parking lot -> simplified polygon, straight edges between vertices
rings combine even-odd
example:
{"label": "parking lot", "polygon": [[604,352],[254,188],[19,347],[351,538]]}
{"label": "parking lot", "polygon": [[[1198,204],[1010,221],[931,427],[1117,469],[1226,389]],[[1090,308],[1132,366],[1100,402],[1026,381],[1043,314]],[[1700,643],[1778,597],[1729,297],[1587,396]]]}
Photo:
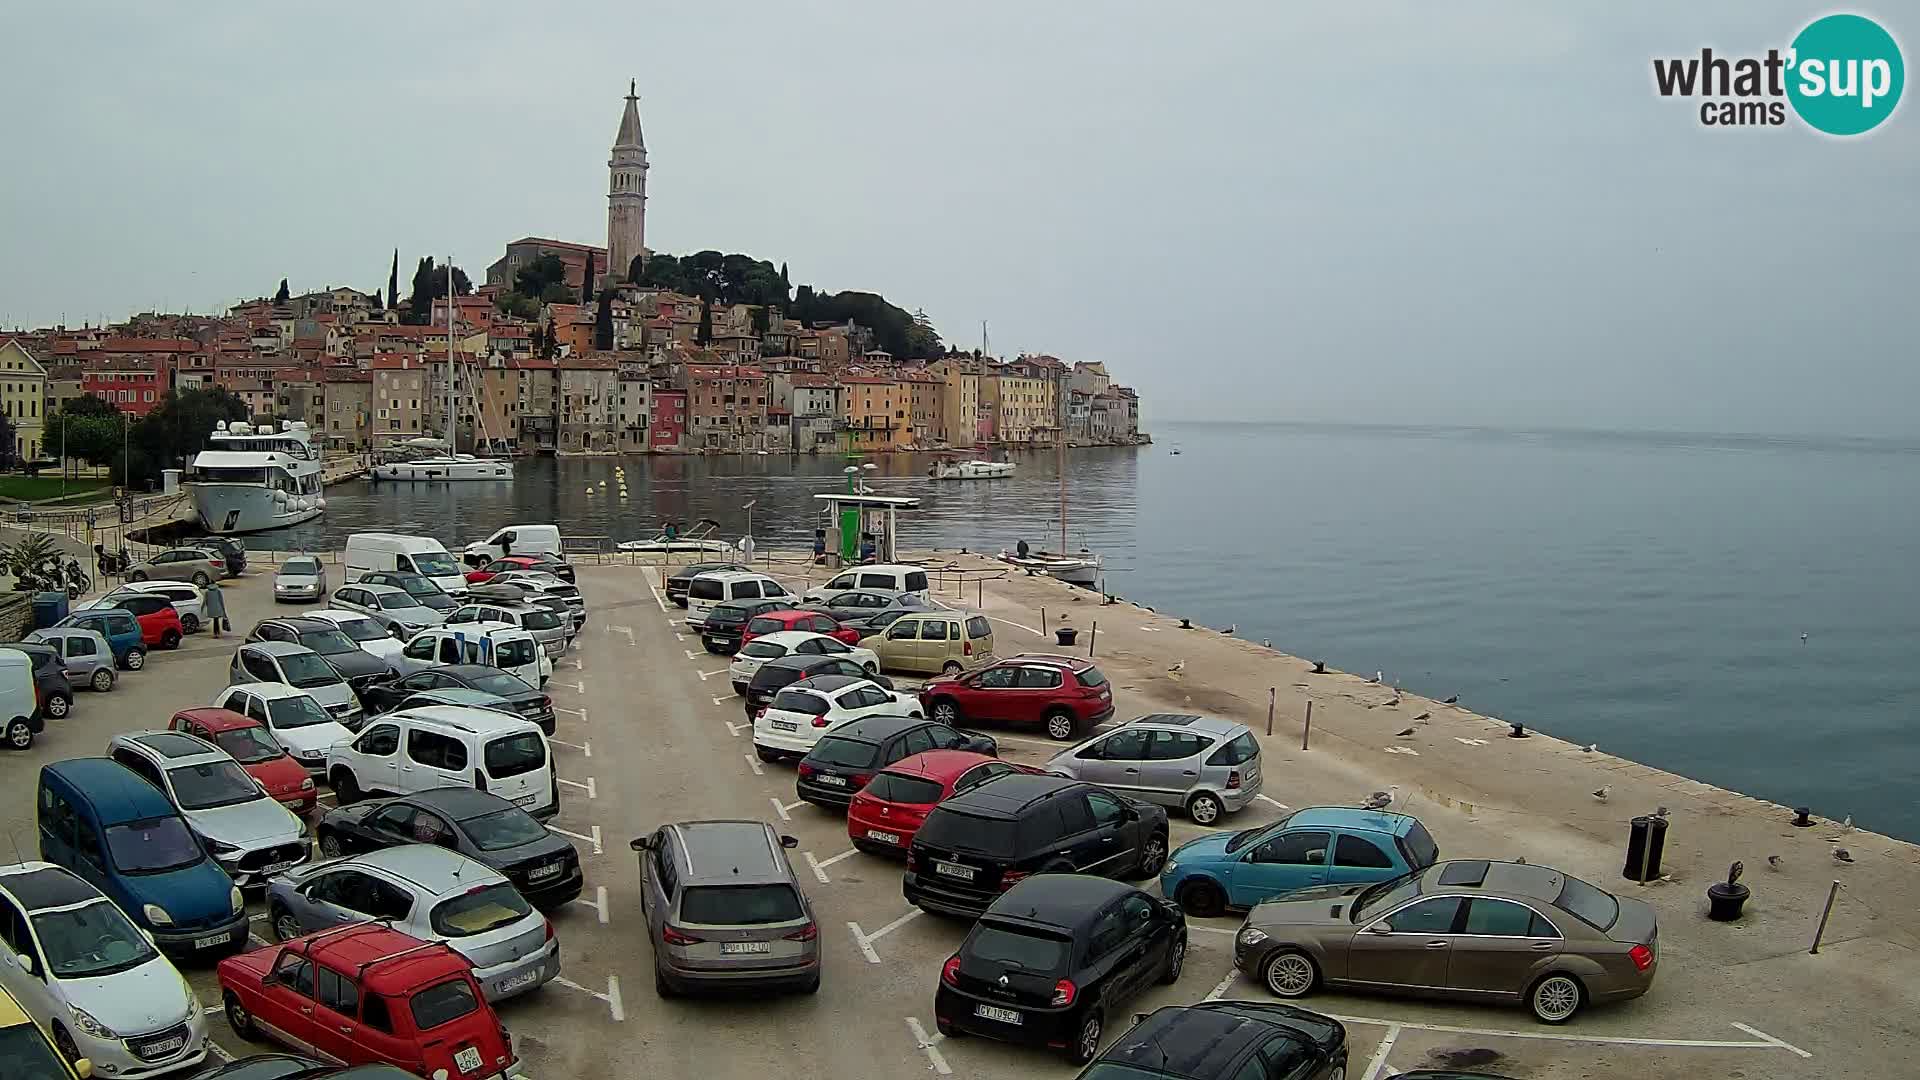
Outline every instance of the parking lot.
{"label": "parking lot", "polygon": [[[555,749],[564,807],[550,827],[574,841],[587,872],[586,893],[554,916],[562,948],[563,978],[500,1009],[532,1079],[643,1074],[806,1077],[1071,1075],[1062,1059],[978,1039],[944,1039],[935,1034],[930,1005],[940,966],[965,934],[959,922],[922,914],[901,899],[899,862],[852,851],[843,819],[795,800],[792,765],[757,761],[723,658],[704,653],[644,570],[582,565],[578,574],[591,619],[548,687],[559,713]],[[1517,1077],[1739,1075],[1826,1076],[1819,1055],[1848,1035],[1815,1029],[1769,997],[1765,964],[1741,971],[1664,925],[1662,969],[1653,994],[1621,1006],[1591,1010],[1565,1029],[1537,1026],[1521,1011],[1324,993],[1303,1003],[1348,1021],[1351,1076],[1369,1079],[1415,1068],[1476,1068]],[[819,916],[824,970],[818,995],[657,999],[637,896],[636,860],[627,843],[667,821],[746,817],[770,821],[799,840],[792,856]],[[34,855],[32,770],[40,761],[99,753],[113,733],[164,725],[172,710],[209,701],[222,686],[234,642],[198,634],[105,694],[81,694],[72,718],[52,724],[34,751],[1,759],[11,780],[0,793],[0,821],[22,857]],[[1220,996],[1266,997],[1233,972],[1230,947],[1239,919],[1191,920],[1190,958],[1179,984],[1154,988],[1126,1008],[1129,1013]],[[1445,807],[1414,804],[1447,855],[1530,856],[1616,888],[1589,852],[1535,849],[1529,837]],[[1277,819],[1293,805],[1353,802],[1358,789],[1344,773],[1299,762],[1269,746],[1264,797],[1221,825],[1234,830]],[[270,610],[266,575],[257,573],[227,588],[229,610],[243,631]],[[268,1049],[241,1043],[220,1019],[214,973],[200,968],[187,976],[209,1008],[215,1040],[230,1055]],[[1036,733],[992,730],[1007,759],[1039,764],[1059,748]],[[1000,655],[1040,648],[1040,639],[1015,622],[996,625]],[[1207,831],[1174,816],[1173,847]],[[1118,717],[1146,711],[1119,685]],[[1857,1075],[1883,1075],[1869,1059]]]}

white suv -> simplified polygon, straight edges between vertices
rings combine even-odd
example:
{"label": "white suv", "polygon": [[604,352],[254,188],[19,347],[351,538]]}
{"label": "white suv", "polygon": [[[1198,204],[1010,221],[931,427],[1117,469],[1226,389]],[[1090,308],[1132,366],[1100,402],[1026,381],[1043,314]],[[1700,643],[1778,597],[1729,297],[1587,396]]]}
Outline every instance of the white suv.
{"label": "white suv", "polygon": [[760,573],[741,571],[718,571],[698,575],[689,583],[688,612],[684,620],[688,628],[697,630],[701,628],[712,609],[722,603],[768,599],[785,600],[797,606],[801,599],[776,580]]}
{"label": "white suv", "polygon": [[229,686],[214,697],[210,704],[248,717],[263,725],[273,739],[313,776],[324,776],[327,750],[334,744],[351,740],[353,731],[336,719],[307,692],[283,683],[264,683],[257,682]]}
{"label": "white suv", "polygon": [[515,804],[541,820],[555,816],[559,807],[558,784],[547,739],[537,723],[490,709],[455,706],[424,706],[398,710],[371,720],[353,741],[334,746],[327,753],[326,775],[342,806],[371,793],[402,795],[431,788],[459,786],[488,792]]}
{"label": "white suv", "polygon": [[875,715],[922,717],[921,706],[913,695],[891,692],[868,680],[851,676],[820,674],[789,685],[777,692],[769,706],[755,715],[753,741],[760,760],[772,762],[785,757],[805,757],[822,736],[847,723]]}

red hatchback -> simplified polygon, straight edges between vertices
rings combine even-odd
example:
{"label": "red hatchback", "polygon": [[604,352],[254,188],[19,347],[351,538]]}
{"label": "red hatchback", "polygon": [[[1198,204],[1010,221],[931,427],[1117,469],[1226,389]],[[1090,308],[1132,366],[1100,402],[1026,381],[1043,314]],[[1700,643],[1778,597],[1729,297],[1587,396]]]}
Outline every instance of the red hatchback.
{"label": "red hatchback", "polygon": [[490,580],[495,574],[510,570],[543,570],[543,560],[530,556],[505,556],[466,573],[465,578],[469,584],[482,584]]}
{"label": "red hatchback", "polygon": [[1040,768],[1006,762],[986,755],[960,750],[931,750],[905,758],[880,772],[852,798],[847,815],[849,837],[857,849],[871,853],[894,852],[904,854],[933,806],[950,795],[1008,773],[1045,774]]}
{"label": "red hatchback", "polygon": [[123,594],[114,598],[115,605],[133,614],[141,630],[143,642],[147,647],[177,648],[185,635],[185,628],[178,612],[167,597],[157,594]]}
{"label": "red hatchback", "polygon": [[826,635],[849,645],[857,645],[861,636],[859,632],[842,626],[831,616],[816,612],[794,609],[784,609],[766,612],[753,617],[745,627],[740,644],[744,645],[758,636],[790,630],[806,631]]}
{"label": "red hatchback", "polygon": [[226,752],[277,801],[296,814],[305,815],[315,808],[317,800],[314,782],[305,769],[284,751],[258,721],[223,708],[202,707],[179,711],[172,718],[169,728],[203,738]]}
{"label": "red hatchback", "polygon": [[248,1041],[268,1037],[303,1054],[353,1066],[384,1062],[420,1077],[439,1076],[473,1080],[503,1076],[516,1065],[510,1038],[474,979],[469,961],[443,943],[428,943],[373,923],[354,923],[224,959],[217,970],[226,1016],[235,1033]]}
{"label": "red hatchback", "polygon": [[960,675],[936,677],[925,684],[919,695],[928,717],[953,726],[965,722],[993,721],[1042,727],[1050,738],[1068,743],[1114,714],[1113,691],[1105,675],[1090,661],[1080,658],[1048,654],[1017,655]]}

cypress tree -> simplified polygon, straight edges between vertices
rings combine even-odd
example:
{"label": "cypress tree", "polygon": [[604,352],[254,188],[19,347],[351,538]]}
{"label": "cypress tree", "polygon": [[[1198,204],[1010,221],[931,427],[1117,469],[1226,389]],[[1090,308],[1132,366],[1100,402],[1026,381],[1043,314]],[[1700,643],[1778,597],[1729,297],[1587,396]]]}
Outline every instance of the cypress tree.
{"label": "cypress tree", "polygon": [[595,349],[601,351],[611,351],[614,347],[614,330],[611,307],[612,297],[610,293],[602,292],[599,298],[595,324]]}
{"label": "cypress tree", "polygon": [[703,298],[696,338],[696,343],[703,346],[711,342],[712,332],[712,324],[710,302]]}
{"label": "cypress tree", "polygon": [[286,303],[289,299],[290,294],[288,280],[283,277],[280,282],[273,301],[277,304]]}
{"label": "cypress tree", "polygon": [[585,304],[594,302],[594,282],[596,270],[596,254],[589,250],[587,258],[581,293],[581,303]]}
{"label": "cypress tree", "polygon": [[398,255],[397,257],[397,246],[394,250],[386,296],[386,307],[390,310],[397,308]]}

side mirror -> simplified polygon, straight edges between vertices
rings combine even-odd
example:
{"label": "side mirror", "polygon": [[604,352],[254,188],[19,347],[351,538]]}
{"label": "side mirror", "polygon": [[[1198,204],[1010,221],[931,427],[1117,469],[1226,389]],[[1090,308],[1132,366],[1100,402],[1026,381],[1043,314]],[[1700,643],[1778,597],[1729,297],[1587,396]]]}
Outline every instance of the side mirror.
{"label": "side mirror", "polygon": [[24,973],[30,975],[34,974],[34,962],[31,956],[24,954],[9,954],[9,959],[17,964]]}
{"label": "side mirror", "polygon": [[796,837],[789,835],[782,834],[779,839],[783,849],[791,850],[798,848],[798,841]]}
{"label": "side mirror", "polygon": [[1387,935],[1392,933],[1391,928],[1383,921],[1372,924],[1365,928],[1364,933],[1378,935]]}
{"label": "side mirror", "polygon": [[652,850],[653,846],[653,842],[651,837],[640,837],[633,839],[630,843],[630,848],[636,852],[648,850]]}

